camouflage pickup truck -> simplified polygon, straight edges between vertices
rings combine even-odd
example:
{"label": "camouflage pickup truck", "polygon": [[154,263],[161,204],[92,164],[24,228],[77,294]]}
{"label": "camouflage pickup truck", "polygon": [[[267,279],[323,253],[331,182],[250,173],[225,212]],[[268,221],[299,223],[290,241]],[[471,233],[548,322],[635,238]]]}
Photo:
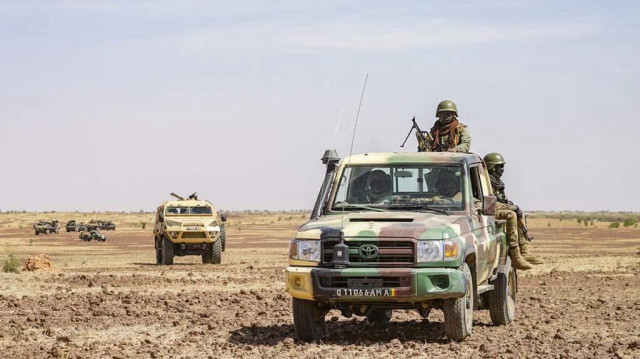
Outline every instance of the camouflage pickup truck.
{"label": "camouflage pickup truck", "polygon": [[326,175],[309,221],[301,226],[289,247],[289,265],[285,272],[287,290],[292,296],[293,318],[297,337],[303,341],[321,338],[325,331],[325,316],[330,309],[340,310],[344,316],[363,315],[371,321],[382,323],[390,321],[394,309],[415,309],[426,319],[433,308],[444,311],[444,332],[449,339],[459,341],[471,334],[474,309],[489,309],[492,322],[497,325],[509,324],[514,319],[517,278],[508,258],[503,221],[495,220],[496,198],[492,192],[485,164],[476,154],[442,153],[375,153],[355,155],[340,161],[335,151],[327,150],[322,160],[327,166]]}

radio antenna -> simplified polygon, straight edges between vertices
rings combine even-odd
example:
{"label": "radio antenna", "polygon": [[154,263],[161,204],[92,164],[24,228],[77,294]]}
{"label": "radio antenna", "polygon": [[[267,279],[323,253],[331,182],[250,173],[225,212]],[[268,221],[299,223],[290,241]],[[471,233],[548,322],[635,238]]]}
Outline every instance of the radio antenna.
{"label": "radio antenna", "polygon": [[368,74],[367,72],[365,79],[360,100],[356,118],[353,132],[349,157],[350,158],[352,154],[355,136],[360,112],[363,99],[365,91],[368,78]]}
{"label": "radio antenna", "polygon": [[333,149],[337,135],[340,124],[341,121],[343,116],[344,108],[342,108],[340,114],[334,133],[334,134],[331,147],[329,148]]}

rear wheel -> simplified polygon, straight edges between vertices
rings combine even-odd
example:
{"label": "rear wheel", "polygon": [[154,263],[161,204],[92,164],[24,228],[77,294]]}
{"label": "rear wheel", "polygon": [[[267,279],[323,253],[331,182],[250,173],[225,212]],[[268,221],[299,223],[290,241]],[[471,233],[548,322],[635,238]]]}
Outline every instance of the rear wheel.
{"label": "rear wheel", "polygon": [[510,323],[514,320],[515,316],[516,282],[516,273],[515,268],[511,267],[511,262],[508,256],[505,265],[501,265],[498,270],[497,279],[493,282],[494,288],[488,295],[488,303],[491,319],[494,325],[506,325]]}
{"label": "rear wheel", "polygon": [[472,327],[474,300],[474,292],[472,275],[468,266],[465,262],[461,268],[465,280],[466,288],[466,293],[462,298],[449,299],[445,301],[443,306],[445,335],[451,340],[460,341],[466,338],[472,331]]}
{"label": "rear wheel", "polygon": [[172,265],[173,263],[174,252],[174,248],[173,244],[168,238],[164,237],[162,241],[162,264],[167,265]]}
{"label": "rear wheel", "polygon": [[320,307],[317,302],[295,298],[293,298],[292,301],[294,326],[297,338],[306,341],[319,339],[325,335],[325,322],[324,318],[327,311]]}
{"label": "rear wheel", "polygon": [[368,320],[372,322],[383,324],[388,324],[390,321],[392,316],[393,310],[391,309],[378,309],[372,311],[368,314],[367,315]]}

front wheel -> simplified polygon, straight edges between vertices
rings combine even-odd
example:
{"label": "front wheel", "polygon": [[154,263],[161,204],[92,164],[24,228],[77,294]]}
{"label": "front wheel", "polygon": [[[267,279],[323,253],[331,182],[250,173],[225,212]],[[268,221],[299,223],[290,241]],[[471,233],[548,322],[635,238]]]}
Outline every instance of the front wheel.
{"label": "front wheel", "polygon": [[162,245],[162,263],[165,265],[172,265],[173,263],[174,252],[174,248],[173,244],[168,238],[164,237],[163,236]]}
{"label": "front wheel", "polygon": [[156,264],[160,265],[161,263],[162,265],[162,249],[158,248],[156,250]]}
{"label": "front wheel", "polygon": [[292,301],[294,326],[297,338],[301,340],[308,341],[322,338],[325,333],[325,318],[326,310],[319,306],[317,302],[303,299],[293,298]]}
{"label": "front wheel", "polygon": [[474,292],[472,275],[468,266],[465,262],[461,268],[465,282],[466,290],[466,294],[462,297],[453,299],[449,299],[445,301],[443,306],[445,335],[451,340],[456,341],[460,341],[466,338],[472,331],[472,327],[474,300]]}
{"label": "front wheel", "polygon": [[510,323],[514,320],[515,316],[516,282],[516,270],[511,265],[510,257],[507,257],[506,263],[499,267],[496,280],[493,282],[494,288],[488,295],[488,305],[491,319],[494,325],[506,325]]}
{"label": "front wheel", "polygon": [[222,243],[219,239],[212,244],[212,256],[211,263],[215,264],[219,264],[221,263],[222,251],[223,251],[222,247]]}
{"label": "front wheel", "polygon": [[224,252],[226,249],[226,229],[224,225],[224,224],[220,226],[220,234],[221,246],[221,250]]}

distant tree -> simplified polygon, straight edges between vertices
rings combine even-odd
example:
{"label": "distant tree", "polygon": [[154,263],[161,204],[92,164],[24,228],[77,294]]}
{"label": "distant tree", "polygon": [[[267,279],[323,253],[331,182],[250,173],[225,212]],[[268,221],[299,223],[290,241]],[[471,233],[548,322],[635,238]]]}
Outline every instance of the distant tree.
{"label": "distant tree", "polygon": [[637,219],[629,217],[624,220],[623,225],[624,227],[628,227],[633,226],[637,223],[638,223]]}
{"label": "distant tree", "polygon": [[614,222],[610,224],[609,227],[610,228],[619,228],[619,224],[620,226],[619,222]]}
{"label": "distant tree", "polygon": [[581,218],[576,218],[577,223],[580,224],[581,224],[582,220]]}

